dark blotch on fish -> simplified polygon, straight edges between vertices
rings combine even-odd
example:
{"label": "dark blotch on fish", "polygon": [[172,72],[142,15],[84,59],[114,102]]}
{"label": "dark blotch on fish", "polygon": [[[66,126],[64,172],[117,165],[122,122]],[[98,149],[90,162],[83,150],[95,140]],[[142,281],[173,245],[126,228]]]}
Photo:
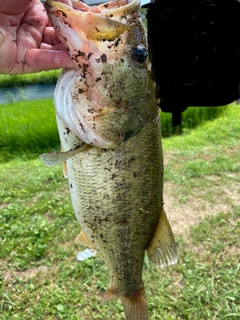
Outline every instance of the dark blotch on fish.
{"label": "dark blotch on fish", "polygon": [[115,41],[114,46],[117,47],[118,47],[119,43],[121,39],[122,38],[119,38]]}
{"label": "dark blotch on fish", "polygon": [[78,56],[85,56],[85,53],[82,51],[78,50]]}
{"label": "dark blotch on fish", "polygon": [[101,57],[101,61],[103,62],[107,62],[107,55],[106,54],[102,54]]}
{"label": "dark blotch on fish", "polygon": [[87,57],[89,59],[92,55],[93,53],[90,52]]}

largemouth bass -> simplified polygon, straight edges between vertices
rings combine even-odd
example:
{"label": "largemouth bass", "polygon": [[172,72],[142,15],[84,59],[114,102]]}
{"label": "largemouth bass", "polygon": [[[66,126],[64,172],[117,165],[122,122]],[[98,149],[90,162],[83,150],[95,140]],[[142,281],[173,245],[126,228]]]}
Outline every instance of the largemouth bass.
{"label": "largemouth bass", "polygon": [[119,0],[93,7],[89,7],[83,3],[74,1],[63,3],[47,0],[45,6],[52,24],[59,36],[66,45],[72,58],[76,63],[76,69],[64,70],[59,79],[54,93],[57,122],[62,152],[41,155],[43,160],[48,166],[64,162],[64,175],[68,177],[71,199],[76,216],[81,226],[81,232],[75,241],[80,244],[96,250],[105,262],[110,272],[110,283],[102,302],[119,297],[123,305],[126,319],[133,320],[148,319],[147,305],[142,278],[142,273],[145,250],[151,261],[162,268],[177,262],[177,247],[163,207],[163,164],[159,115],[159,110],[155,96],[155,86],[151,78],[149,61],[147,54],[146,31],[141,20],[139,0]]}

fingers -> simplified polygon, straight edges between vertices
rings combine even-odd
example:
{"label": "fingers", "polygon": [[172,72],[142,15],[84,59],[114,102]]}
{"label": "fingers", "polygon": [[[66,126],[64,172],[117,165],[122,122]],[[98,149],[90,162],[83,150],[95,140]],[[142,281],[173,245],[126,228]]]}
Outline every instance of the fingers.
{"label": "fingers", "polygon": [[20,0],[22,1],[16,0],[12,0],[11,2],[8,0],[1,0],[1,12],[12,15],[22,14],[24,12],[32,5],[40,1],[37,0],[30,1],[28,0]]}
{"label": "fingers", "polygon": [[46,27],[44,30],[43,35],[42,42],[48,44],[52,46],[56,44],[61,42],[61,40],[60,40],[52,27]]}
{"label": "fingers", "polygon": [[52,46],[45,43],[42,43],[39,49],[49,50],[62,51],[66,51],[66,46],[61,42],[59,43],[58,43]]}
{"label": "fingers", "polygon": [[16,41],[14,41],[9,34],[9,33],[4,30],[0,29],[0,73],[4,74],[8,74],[12,70],[13,64],[18,64],[16,51]]}
{"label": "fingers", "polygon": [[27,73],[38,72],[44,70],[44,71],[53,70],[61,68],[77,68],[76,62],[75,64],[66,51],[49,50],[37,49],[32,49],[27,52],[23,66],[23,72],[21,73]]}

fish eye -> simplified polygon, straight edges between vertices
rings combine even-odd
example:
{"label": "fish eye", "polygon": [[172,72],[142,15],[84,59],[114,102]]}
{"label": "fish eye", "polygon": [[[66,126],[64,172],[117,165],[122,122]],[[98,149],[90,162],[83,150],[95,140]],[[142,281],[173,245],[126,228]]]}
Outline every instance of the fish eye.
{"label": "fish eye", "polygon": [[132,54],[133,59],[140,63],[142,63],[146,60],[147,56],[147,50],[141,45],[139,45],[133,49]]}

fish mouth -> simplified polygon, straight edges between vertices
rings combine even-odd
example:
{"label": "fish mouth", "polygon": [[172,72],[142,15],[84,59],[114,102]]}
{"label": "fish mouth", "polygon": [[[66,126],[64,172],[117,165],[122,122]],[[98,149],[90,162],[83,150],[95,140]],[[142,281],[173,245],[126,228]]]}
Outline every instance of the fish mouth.
{"label": "fish mouth", "polygon": [[76,47],[80,48],[84,52],[88,51],[89,40],[96,41],[112,41],[118,37],[133,24],[138,20],[139,14],[140,0],[118,0],[105,3],[98,6],[90,7],[83,2],[73,1],[69,2],[69,5],[53,0],[45,0],[44,5],[52,25],[63,43],[65,43],[69,51],[70,55],[74,53],[73,51]]}

